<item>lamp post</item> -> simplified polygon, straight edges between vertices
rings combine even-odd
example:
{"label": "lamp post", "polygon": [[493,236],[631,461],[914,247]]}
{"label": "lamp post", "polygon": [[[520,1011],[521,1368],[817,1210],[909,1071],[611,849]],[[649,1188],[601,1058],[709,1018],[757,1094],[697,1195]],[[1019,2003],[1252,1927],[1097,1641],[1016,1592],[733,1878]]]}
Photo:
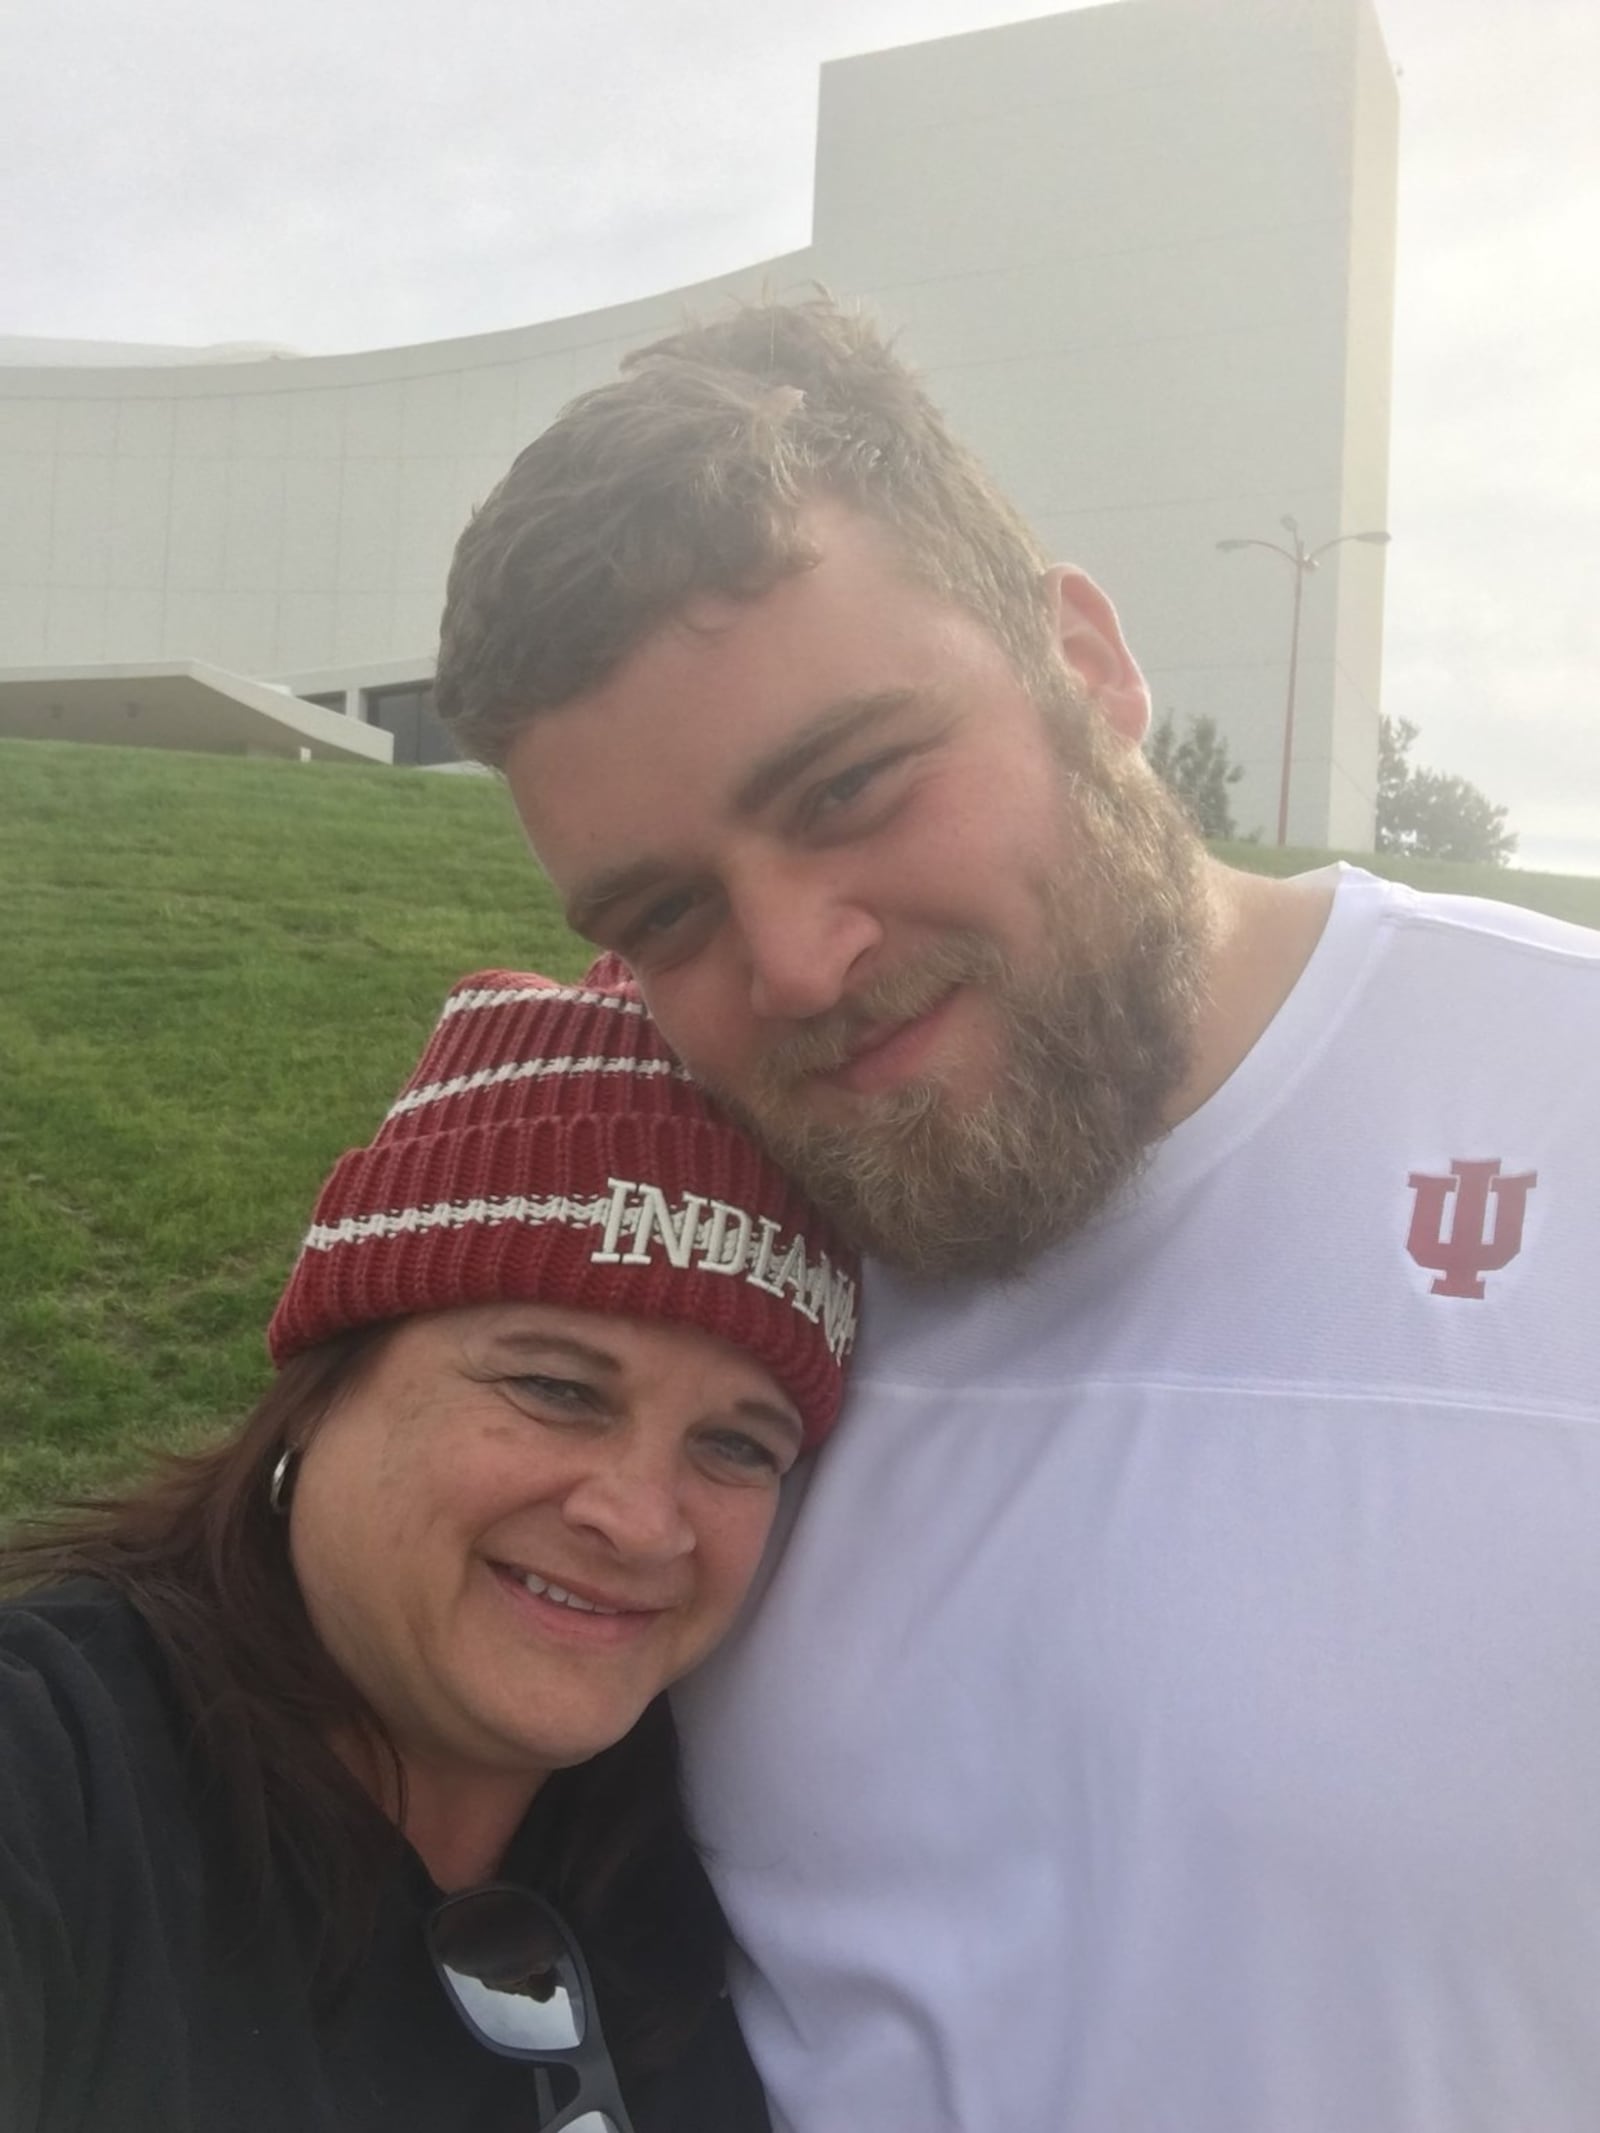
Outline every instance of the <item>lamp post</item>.
{"label": "lamp post", "polygon": [[1293,748],[1299,640],[1305,579],[1317,569],[1320,558],[1337,546],[1351,541],[1380,546],[1389,544],[1391,536],[1386,530],[1370,530],[1337,536],[1312,549],[1306,546],[1295,518],[1286,514],[1279,522],[1292,538],[1292,549],[1276,542],[1249,538],[1227,538],[1216,542],[1219,551],[1230,552],[1257,546],[1282,557],[1294,570],[1294,582],[1277,839],[1280,848],[1287,844],[1287,823]]}

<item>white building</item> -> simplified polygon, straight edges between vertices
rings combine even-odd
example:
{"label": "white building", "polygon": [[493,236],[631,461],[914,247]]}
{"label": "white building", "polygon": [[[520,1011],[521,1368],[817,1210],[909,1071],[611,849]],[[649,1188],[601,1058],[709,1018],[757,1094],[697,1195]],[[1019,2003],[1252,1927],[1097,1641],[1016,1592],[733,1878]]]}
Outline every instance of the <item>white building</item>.
{"label": "white building", "polygon": [[[1117,0],[1115,4],[838,62],[822,71],[813,244],[709,283],[504,333],[355,355],[104,362],[0,366],[0,671],[0,732],[76,730],[51,677],[108,666],[106,704],[128,702],[128,670],[205,665],[394,730],[400,759],[429,751],[424,705],[447,559],[461,524],[524,443],[575,393],[611,376],[623,351],[735,295],[794,292],[818,280],[891,322],[937,398],[1059,555],[1085,565],[1114,594],[1161,711],[1214,715],[1247,774],[1234,796],[1240,826],[1275,833],[1294,570],[1259,550],[1219,555],[1219,539],[1278,540],[1287,513],[1311,543],[1385,525],[1397,95],[1369,0]],[[1371,844],[1383,586],[1381,548],[1339,546],[1305,585],[1290,831],[1293,842]]]}

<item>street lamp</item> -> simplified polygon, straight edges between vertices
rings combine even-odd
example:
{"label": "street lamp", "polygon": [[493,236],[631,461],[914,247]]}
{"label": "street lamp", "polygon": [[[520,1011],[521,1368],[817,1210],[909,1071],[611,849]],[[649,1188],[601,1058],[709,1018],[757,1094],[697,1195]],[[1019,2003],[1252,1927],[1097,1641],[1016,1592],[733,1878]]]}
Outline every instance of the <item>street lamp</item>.
{"label": "street lamp", "polygon": [[1247,538],[1229,538],[1216,541],[1217,550],[1231,552],[1250,547],[1261,547],[1283,558],[1295,572],[1278,822],[1277,844],[1282,848],[1287,842],[1287,823],[1293,748],[1297,672],[1303,589],[1306,577],[1316,569],[1320,558],[1334,548],[1348,542],[1387,546],[1392,536],[1385,530],[1370,530],[1337,536],[1310,550],[1306,547],[1296,520],[1286,514],[1279,522],[1293,539],[1293,549],[1271,541]]}

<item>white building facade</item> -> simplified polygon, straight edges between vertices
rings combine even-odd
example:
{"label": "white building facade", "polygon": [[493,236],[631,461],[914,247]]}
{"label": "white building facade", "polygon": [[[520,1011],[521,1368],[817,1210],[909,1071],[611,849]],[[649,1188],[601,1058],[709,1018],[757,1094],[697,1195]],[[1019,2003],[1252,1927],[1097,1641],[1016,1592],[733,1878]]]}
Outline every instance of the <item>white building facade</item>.
{"label": "white building facade", "polygon": [[[1161,713],[1214,716],[1246,776],[1233,795],[1239,827],[1276,831],[1293,570],[1257,550],[1220,555],[1219,539],[1276,539],[1288,513],[1311,543],[1385,525],[1396,142],[1396,89],[1369,0],[1116,0],[1114,4],[829,64],[822,72],[813,244],[713,281],[590,314],[424,346],[328,357],[0,368],[0,731],[7,731],[4,673],[199,661],[389,726],[398,760],[430,752],[425,700],[448,559],[459,529],[516,453],[575,394],[612,376],[621,353],[736,296],[798,293],[819,280],[900,330],[900,347],[1057,556],[1087,567],[1115,597]],[[1354,542],[1332,551],[1304,590],[1290,841],[1355,848],[1371,845],[1382,624],[1383,550]]]}

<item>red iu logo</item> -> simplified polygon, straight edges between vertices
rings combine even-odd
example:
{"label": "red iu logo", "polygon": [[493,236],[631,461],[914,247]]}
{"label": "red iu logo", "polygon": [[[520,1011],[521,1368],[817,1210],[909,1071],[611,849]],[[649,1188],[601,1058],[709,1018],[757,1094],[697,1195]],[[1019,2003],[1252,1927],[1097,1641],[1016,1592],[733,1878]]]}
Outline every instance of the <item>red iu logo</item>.
{"label": "red iu logo", "polygon": [[[1503,1269],[1521,1250],[1527,1194],[1537,1184],[1537,1172],[1503,1176],[1499,1160],[1467,1161],[1454,1159],[1451,1173],[1442,1176],[1411,1172],[1408,1182],[1417,1196],[1407,1242],[1408,1255],[1420,1266],[1436,1274],[1430,1294],[1482,1300],[1485,1274]],[[1445,1233],[1446,1205],[1455,1196],[1448,1237]],[[1494,1201],[1493,1229],[1489,1228],[1489,1202]]]}

